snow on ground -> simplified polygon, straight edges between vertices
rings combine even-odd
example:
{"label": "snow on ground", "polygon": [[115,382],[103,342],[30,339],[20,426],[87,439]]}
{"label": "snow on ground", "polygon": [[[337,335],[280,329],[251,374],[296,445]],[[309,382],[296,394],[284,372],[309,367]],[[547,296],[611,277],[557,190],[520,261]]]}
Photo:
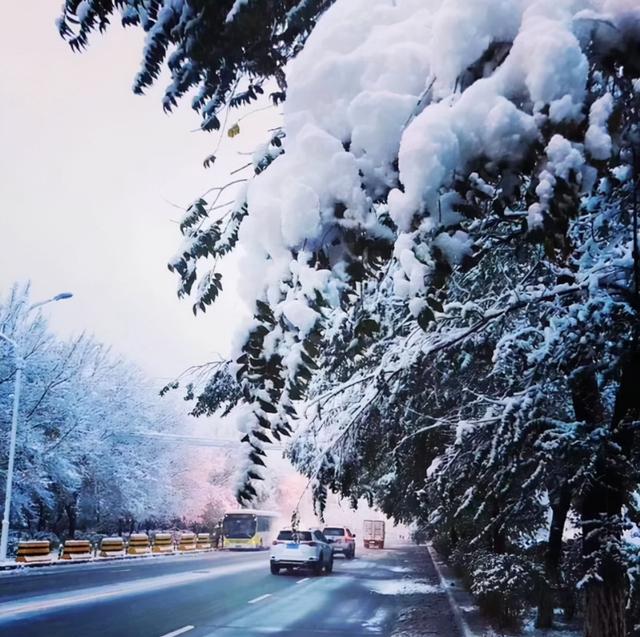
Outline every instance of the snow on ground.
{"label": "snow on ground", "polygon": [[366,584],[370,589],[380,594],[387,595],[398,595],[427,594],[442,593],[442,587],[419,580],[405,579],[400,579],[396,580],[371,580]]}

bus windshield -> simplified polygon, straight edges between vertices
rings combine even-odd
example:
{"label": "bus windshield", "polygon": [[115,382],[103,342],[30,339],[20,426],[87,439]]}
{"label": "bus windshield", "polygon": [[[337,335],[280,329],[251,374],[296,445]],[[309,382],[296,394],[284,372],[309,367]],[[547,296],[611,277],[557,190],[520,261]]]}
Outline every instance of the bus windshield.
{"label": "bus windshield", "polygon": [[223,532],[225,537],[234,539],[248,539],[253,537],[256,533],[256,517],[252,514],[227,514],[223,521]]}

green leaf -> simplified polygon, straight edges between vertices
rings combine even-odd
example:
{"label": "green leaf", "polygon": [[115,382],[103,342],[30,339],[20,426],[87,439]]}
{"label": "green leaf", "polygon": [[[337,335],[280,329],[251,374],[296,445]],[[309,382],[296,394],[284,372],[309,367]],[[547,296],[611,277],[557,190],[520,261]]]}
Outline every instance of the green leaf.
{"label": "green leaf", "polygon": [[273,405],[261,399],[257,399],[261,409],[265,412],[268,413],[276,414],[277,412],[277,408]]}
{"label": "green leaf", "polygon": [[272,443],[271,439],[265,434],[262,431],[258,430],[253,430],[252,433],[253,436],[262,442],[264,442],[270,444]]}
{"label": "green leaf", "polygon": [[444,312],[444,308],[443,305],[437,298],[429,296],[428,298],[427,296],[427,302],[431,308],[435,311],[442,313]]}
{"label": "green leaf", "polygon": [[433,312],[430,308],[426,307],[421,312],[417,319],[419,326],[425,331],[427,331],[428,327],[431,322],[435,320],[435,317]]}
{"label": "green leaf", "polygon": [[380,326],[378,322],[373,319],[369,318],[365,318],[360,321],[357,325],[354,331],[355,336],[359,337],[366,336],[371,336],[380,330]]}

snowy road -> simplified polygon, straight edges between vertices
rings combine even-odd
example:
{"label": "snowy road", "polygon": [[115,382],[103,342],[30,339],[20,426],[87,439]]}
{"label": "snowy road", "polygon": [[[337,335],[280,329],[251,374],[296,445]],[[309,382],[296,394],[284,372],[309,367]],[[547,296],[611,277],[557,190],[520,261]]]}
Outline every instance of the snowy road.
{"label": "snowy road", "polygon": [[[147,560],[134,564],[124,561],[88,566],[76,565],[3,574],[0,578],[0,637],[176,637],[182,634],[191,637],[251,637],[265,634],[292,637],[389,635],[407,594],[421,592],[428,597],[435,592],[413,588],[408,574],[412,548],[383,551],[362,551],[358,559],[349,562],[338,558],[332,576],[310,577],[304,573],[274,576],[269,573],[267,554],[210,553],[205,555]],[[448,617],[442,617],[441,625],[431,627],[433,636],[454,637]]]}

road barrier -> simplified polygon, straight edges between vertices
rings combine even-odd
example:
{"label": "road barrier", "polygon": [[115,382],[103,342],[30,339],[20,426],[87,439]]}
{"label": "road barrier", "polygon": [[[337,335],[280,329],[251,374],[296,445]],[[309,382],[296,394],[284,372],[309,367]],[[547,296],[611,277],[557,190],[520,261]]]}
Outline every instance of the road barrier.
{"label": "road barrier", "polygon": [[131,534],[129,539],[128,548],[128,555],[143,555],[151,553],[151,548],[149,538],[146,533],[138,533],[136,534]]}
{"label": "road barrier", "polygon": [[154,554],[160,554],[173,553],[175,549],[173,539],[172,533],[156,533],[154,539],[152,550]]}
{"label": "road barrier", "polygon": [[65,540],[61,556],[61,560],[90,560],[93,556],[93,549],[89,540]]}
{"label": "road barrier", "polygon": [[16,558],[16,562],[23,563],[50,563],[54,557],[51,552],[51,544],[49,540],[30,540],[26,541],[20,541],[18,545],[18,550]]}
{"label": "road barrier", "polygon": [[126,547],[123,538],[119,537],[106,537],[101,540],[98,556],[104,558],[124,557],[126,554]]}
{"label": "road barrier", "polygon": [[196,546],[197,550],[208,550],[212,549],[211,535],[207,533],[198,533],[197,538]]}
{"label": "road barrier", "polygon": [[195,533],[191,532],[184,532],[180,536],[178,547],[178,551],[183,552],[191,551],[195,551],[197,547],[197,541]]}
{"label": "road barrier", "polygon": [[169,532],[163,532],[154,534],[153,546],[147,533],[134,533],[130,535],[128,542],[121,537],[105,537],[101,539],[99,547],[95,551],[89,540],[68,540],[60,547],[59,551],[53,551],[50,540],[28,540],[19,542],[15,563],[22,566],[73,561],[86,561],[122,557],[133,557],[152,554],[169,554],[211,550],[215,547],[211,533],[202,533],[184,532],[180,534],[178,544],[174,543],[173,534]]}

